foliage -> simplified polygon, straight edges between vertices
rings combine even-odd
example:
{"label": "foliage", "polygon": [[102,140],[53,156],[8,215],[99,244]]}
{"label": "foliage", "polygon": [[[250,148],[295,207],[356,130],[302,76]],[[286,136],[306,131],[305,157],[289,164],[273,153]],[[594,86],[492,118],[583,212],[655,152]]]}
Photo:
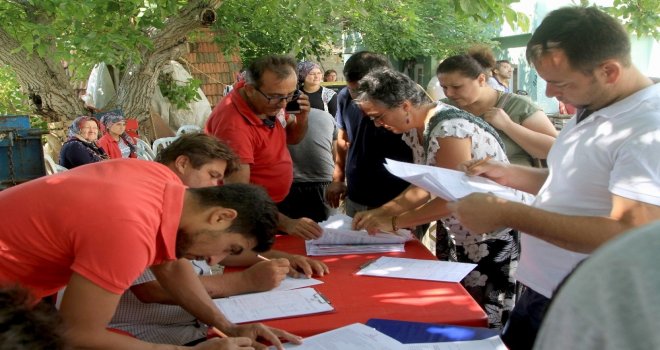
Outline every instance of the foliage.
{"label": "foliage", "polygon": [[190,109],[189,102],[198,101],[202,98],[198,93],[201,83],[201,81],[197,79],[191,79],[186,82],[181,82],[174,79],[171,73],[163,73],[159,75],[158,83],[162,95],[168,99],[172,105],[176,106],[177,109]]}
{"label": "foliage", "polygon": [[102,62],[112,65],[119,65],[130,61],[139,62],[141,50],[152,47],[152,43],[145,34],[151,28],[160,28],[168,17],[175,13],[179,1],[169,0],[116,0],[112,1],[100,0],[73,1],[53,0],[41,0],[26,2],[0,2],[0,13],[1,27],[21,43],[21,48],[40,57],[47,57],[56,61],[63,60],[77,68],[78,78],[86,78],[94,64]]}
{"label": "foliage", "polygon": [[605,8],[610,14],[623,20],[624,25],[628,31],[639,36],[647,36],[652,37],[656,40],[660,40],[660,22],[658,19],[658,13],[660,13],[660,1],[654,0],[614,0],[612,7]]}
{"label": "foliage", "polygon": [[28,114],[29,110],[27,102],[27,96],[21,92],[20,86],[16,80],[16,77],[11,67],[0,65],[0,115],[5,115],[12,114],[23,115]]}
{"label": "foliage", "polygon": [[248,62],[257,57],[273,53],[288,53],[300,58],[317,58],[330,52],[333,46],[341,46],[341,33],[359,32],[366,46],[371,50],[381,52],[400,59],[409,59],[418,56],[431,56],[440,57],[457,51],[472,43],[488,41],[488,31],[483,28],[504,20],[526,26],[525,17],[508,8],[509,1],[479,0],[463,0],[455,4],[434,0],[317,0],[307,2],[303,0],[287,0],[266,2],[255,0],[225,0],[219,9],[219,19],[217,23],[217,42],[228,52],[239,47],[243,60]]}

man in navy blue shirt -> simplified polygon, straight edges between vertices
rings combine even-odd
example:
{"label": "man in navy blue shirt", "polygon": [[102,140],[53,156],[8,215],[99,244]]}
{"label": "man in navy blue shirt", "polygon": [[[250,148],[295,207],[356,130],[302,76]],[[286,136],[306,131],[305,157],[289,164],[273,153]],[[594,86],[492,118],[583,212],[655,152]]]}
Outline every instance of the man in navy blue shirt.
{"label": "man in navy blue shirt", "polygon": [[356,212],[376,208],[392,199],[402,192],[409,184],[389,173],[384,167],[385,158],[408,162],[413,162],[411,149],[402,141],[401,136],[390,132],[383,128],[377,128],[369,118],[365,118],[361,110],[353,101],[359,80],[371,71],[379,68],[392,67],[384,55],[364,51],[353,54],[344,65],[344,74],[348,86],[340,91],[337,98],[338,105],[336,118],[339,129],[337,139],[337,148],[333,181],[326,190],[326,198],[333,207],[337,207],[341,198],[345,197],[347,214],[352,217]]}

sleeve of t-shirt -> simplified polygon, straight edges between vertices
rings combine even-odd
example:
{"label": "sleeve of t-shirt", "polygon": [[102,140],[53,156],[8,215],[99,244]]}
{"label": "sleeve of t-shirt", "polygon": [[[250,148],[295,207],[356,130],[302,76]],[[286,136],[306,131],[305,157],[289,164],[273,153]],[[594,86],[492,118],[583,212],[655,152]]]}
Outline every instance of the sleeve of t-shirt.
{"label": "sleeve of t-shirt", "polygon": [[108,220],[99,225],[89,225],[88,229],[98,231],[94,234],[78,234],[74,244],[74,258],[71,269],[100,287],[112,293],[121,294],[142,274],[155,258],[155,233],[147,226],[138,222],[118,220]]}
{"label": "sleeve of t-shirt", "polygon": [[521,124],[529,117],[542,109],[531,100],[527,97],[514,94],[511,94],[511,98],[506,104],[505,108],[511,119],[518,124]]}
{"label": "sleeve of t-shirt", "polygon": [[345,90],[348,88],[344,88],[336,95],[338,95],[337,100],[337,107],[338,107],[335,114],[336,123],[338,128],[341,129],[346,129],[345,124],[343,118],[343,113],[346,107],[347,100],[346,96],[348,92]]}
{"label": "sleeve of t-shirt", "polygon": [[337,94],[334,94],[333,96],[328,103],[328,110],[329,112],[333,117],[336,116],[337,110],[338,109],[337,106],[338,106],[337,101]]}
{"label": "sleeve of t-shirt", "polygon": [[613,169],[611,173],[609,187],[611,193],[626,198],[658,206],[660,206],[660,156],[660,129],[651,130],[647,129],[648,131],[634,135],[618,150]]}

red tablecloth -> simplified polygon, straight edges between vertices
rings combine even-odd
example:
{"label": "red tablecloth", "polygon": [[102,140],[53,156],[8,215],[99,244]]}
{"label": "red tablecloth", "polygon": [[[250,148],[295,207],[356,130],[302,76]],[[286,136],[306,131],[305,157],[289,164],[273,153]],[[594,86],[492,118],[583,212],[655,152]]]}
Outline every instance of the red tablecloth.
{"label": "red tablecloth", "polygon": [[[388,256],[423,259],[436,259],[420,242],[415,240],[406,244],[404,253],[368,254],[356,254],[337,256],[313,257],[325,262],[330,267],[330,274],[320,278],[326,283],[312,287],[329,299],[335,309],[335,312],[293,318],[265,321],[267,325],[283,329],[304,337],[324,332],[353,323],[366,323],[368,319],[374,318],[487,327],[487,315],[459,283],[448,283],[427,281],[360,276],[355,275],[361,266],[368,261],[384,255]],[[299,238],[287,236],[279,236],[276,241],[275,249],[297,254],[305,255],[304,242]]]}

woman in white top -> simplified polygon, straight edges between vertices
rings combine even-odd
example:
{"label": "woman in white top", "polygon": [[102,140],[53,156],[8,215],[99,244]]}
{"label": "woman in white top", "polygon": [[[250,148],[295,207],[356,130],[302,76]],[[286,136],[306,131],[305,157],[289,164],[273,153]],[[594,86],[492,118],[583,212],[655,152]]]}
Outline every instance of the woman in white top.
{"label": "woman in white top", "polygon": [[[400,72],[387,69],[370,73],[359,82],[359,94],[357,102],[366,116],[371,118],[377,126],[381,126],[395,133],[404,133],[404,139],[413,148],[415,163],[455,169],[465,161],[490,157],[499,161],[508,162],[503,143],[496,131],[488,123],[468,113],[446,104],[432,102],[415,82]],[[436,254],[439,259],[473,263],[478,266],[461,282],[488,314],[490,327],[502,327],[514,303],[516,282],[511,277],[517,265],[519,244],[516,232],[507,228],[484,234],[475,234],[465,229],[450,213],[446,206],[447,202],[440,198],[434,198],[424,189],[412,185],[393,200],[376,209],[357,213],[353,223],[355,229],[366,229],[371,232],[388,231],[402,227],[411,227],[432,222],[438,220],[438,232],[447,234],[437,239]]]}

